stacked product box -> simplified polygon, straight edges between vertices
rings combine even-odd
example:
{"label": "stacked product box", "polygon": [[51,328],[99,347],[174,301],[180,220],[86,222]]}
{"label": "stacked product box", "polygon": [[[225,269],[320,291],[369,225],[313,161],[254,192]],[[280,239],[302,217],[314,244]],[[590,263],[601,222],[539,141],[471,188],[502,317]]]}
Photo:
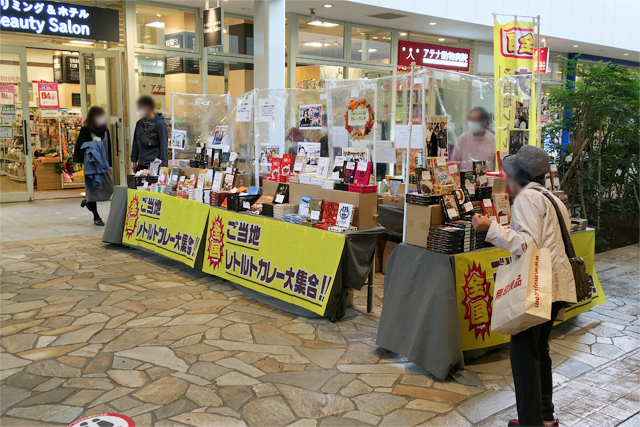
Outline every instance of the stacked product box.
{"label": "stacked product box", "polygon": [[273,204],[273,218],[278,219],[282,219],[282,215],[290,215],[297,214],[298,210],[298,205],[296,204],[282,203],[284,204]]}
{"label": "stacked product box", "polygon": [[464,252],[465,247],[469,247],[469,243],[466,238],[464,229],[459,228],[446,225],[438,225],[430,228],[430,229],[427,241],[427,249],[431,251],[448,254],[454,254]]}

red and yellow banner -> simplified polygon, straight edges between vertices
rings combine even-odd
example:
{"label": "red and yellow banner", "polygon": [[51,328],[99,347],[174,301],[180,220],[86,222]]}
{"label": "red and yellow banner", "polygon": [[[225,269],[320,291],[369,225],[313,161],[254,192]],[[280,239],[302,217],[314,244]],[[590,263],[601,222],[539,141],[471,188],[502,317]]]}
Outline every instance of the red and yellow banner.
{"label": "red and yellow banner", "polygon": [[[494,24],[494,58],[496,151],[509,151],[510,144],[516,148],[523,144],[536,145],[537,119],[534,76],[534,57],[535,45],[534,22],[514,21],[502,25],[495,19]],[[522,135],[525,130],[527,135]]]}
{"label": "red and yellow banner", "polygon": [[129,189],[127,193],[127,207],[123,237],[123,244],[142,247],[194,267],[195,261],[206,224],[209,206],[198,202],[175,197],[163,194]]}
{"label": "red and yellow banner", "polygon": [[323,316],[340,262],[345,241],[344,235],[258,216],[227,211],[219,208],[211,208],[207,228],[203,266],[203,272],[221,277],[235,283],[261,293],[301,307]]}
{"label": "red and yellow banner", "polygon": [[[510,255],[507,251],[496,249],[485,250],[455,255],[455,277],[459,319],[463,351],[485,348],[509,342],[510,336],[497,333],[491,331],[491,320],[493,305],[493,288],[498,267],[506,262]],[[584,232],[572,234],[571,238],[577,255],[583,257],[588,273],[593,277],[592,292],[592,298],[588,301],[574,305],[566,310],[566,320],[586,311],[595,306],[606,302],[594,265],[595,233],[592,229]]]}

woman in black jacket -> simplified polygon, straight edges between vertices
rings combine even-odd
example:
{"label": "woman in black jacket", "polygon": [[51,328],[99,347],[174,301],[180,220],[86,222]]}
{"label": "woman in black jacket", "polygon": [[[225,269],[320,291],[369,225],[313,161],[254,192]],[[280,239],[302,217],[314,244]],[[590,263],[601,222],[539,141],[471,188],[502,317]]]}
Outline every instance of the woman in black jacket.
{"label": "woman in black jacket", "polygon": [[[110,134],[106,126],[106,118],[104,109],[97,106],[92,106],[89,110],[84,124],[79,133],[74,149],[73,158],[75,163],[84,163],[85,159],[85,151],[81,148],[84,143],[95,139],[102,141],[107,153],[107,159],[110,167],[112,167],[112,159]],[[81,207],[85,207],[93,213],[94,224],[98,226],[104,226],[104,223],[97,211],[97,202],[108,201],[113,193],[113,185],[110,175],[113,169],[103,175],[102,185],[102,189],[85,189],[86,198],[81,203]]]}

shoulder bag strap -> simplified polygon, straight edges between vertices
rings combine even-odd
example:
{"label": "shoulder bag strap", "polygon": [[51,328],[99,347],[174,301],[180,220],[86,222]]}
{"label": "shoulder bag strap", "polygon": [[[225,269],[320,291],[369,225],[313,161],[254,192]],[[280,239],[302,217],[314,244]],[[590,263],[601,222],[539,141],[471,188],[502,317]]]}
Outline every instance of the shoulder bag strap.
{"label": "shoulder bag strap", "polygon": [[539,191],[551,202],[555,209],[561,230],[563,240],[565,247],[565,251],[569,259],[576,257],[575,251],[571,240],[569,230],[568,232],[564,218],[551,194],[546,190],[539,187],[533,187],[533,189]]}

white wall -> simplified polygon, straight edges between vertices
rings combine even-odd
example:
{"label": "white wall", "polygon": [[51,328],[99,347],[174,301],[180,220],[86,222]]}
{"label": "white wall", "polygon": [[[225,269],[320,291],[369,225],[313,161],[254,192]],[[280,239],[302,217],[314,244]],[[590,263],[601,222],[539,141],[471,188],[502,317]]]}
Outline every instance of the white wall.
{"label": "white wall", "polygon": [[346,0],[353,2],[424,15],[489,26],[493,26],[492,13],[515,15],[541,16],[541,35],[635,51],[640,51],[640,0],[634,0],[437,0]]}

